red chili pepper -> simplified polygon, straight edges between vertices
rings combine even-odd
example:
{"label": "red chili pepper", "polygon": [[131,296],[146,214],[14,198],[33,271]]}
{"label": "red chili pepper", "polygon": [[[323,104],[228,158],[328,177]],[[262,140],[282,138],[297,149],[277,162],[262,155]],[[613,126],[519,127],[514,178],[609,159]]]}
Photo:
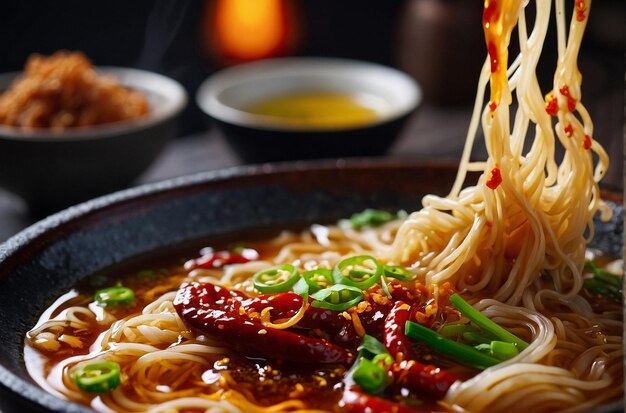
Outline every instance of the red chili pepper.
{"label": "red chili pepper", "polygon": [[384,325],[385,319],[391,307],[391,301],[387,304],[380,304],[370,300],[368,304],[369,311],[363,311],[362,313],[358,313],[359,318],[366,333],[381,341],[384,330]]}
{"label": "red chili pepper", "polygon": [[586,16],[585,12],[586,10],[585,2],[582,0],[575,0],[576,15],[576,19],[579,23],[585,20]]}
{"label": "red chili pepper", "polygon": [[584,138],[583,144],[583,148],[586,150],[588,150],[591,148],[592,144],[591,137],[590,139],[589,135],[585,135]]}
{"label": "red chili pepper", "polygon": [[450,387],[457,379],[455,376],[440,368],[433,365],[423,364],[414,360],[406,360],[399,363],[394,363],[391,369],[394,379],[394,386],[398,386],[417,391],[425,391],[434,396],[439,398],[444,396]]}
{"label": "red chili pepper", "polygon": [[498,52],[496,44],[492,42],[488,42],[488,52],[490,63],[490,67],[491,73],[494,73],[498,71],[499,62],[498,57]]}
{"label": "red chili pepper", "polygon": [[404,333],[406,321],[410,320],[411,308],[409,305],[401,301],[397,301],[387,316],[385,322],[383,338],[383,343],[394,360],[398,362],[405,360],[410,360],[415,359],[415,354],[412,348],[409,340]]}
{"label": "red chili pepper", "polygon": [[[334,337],[331,342],[340,343],[345,347],[356,347],[358,339],[352,322],[341,316],[338,312],[331,310],[318,308],[309,306],[298,323],[298,327],[310,329],[319,329]],[[289,292],[274,294],[264,294],[244,302],[243,305],[246,309],[260,312],[265,308],[272,307],[270,313],[273,318],[289,318],[295,315],[300,309],[302,302],[302,296]],[[308,301],[313,301],[310,297]]]}
{"label": "red chili pepper", "polygon": [[560,89],[560,93],[567,98],[567,103],[568,109],[571,113],[575,110],[577,103],[576,99],[571,96],[569,90],[569,86],[565,85]]}
{"label": "red chili pepper", "polygon": [[495,112],[495,110],[496,110],[498,106],[495,102],[491,101],[490,100],[489,107],[489,108],[491,112]]}
{"label": "red chili pepper", "polygon": [[[187,270],[197,269],[195,268],[209,269],[220,268],[226,265],[250,262],[252,260],[236,252],[223,250],[224,251],[215,251],[205,254],[198,258],[187,262],[185,266]],[[256,252],[254,250],[248,250]],[[258,252],[257,254],[256,253],[258,259]]]}
{"label": "red chili pepper", "polygon": [[391,369],[394,379],[394,386],[404,387],[418,391],[425,391],[438,397],[444,396],[448,389],[456,380],[454,376],[444,370],[432,365],[427,365],[415,361],[415,354],[408,339],[405,334],[405,323],[410,319],[411,307],[405,303],[398,300],[394,305],[386,319],[383,343],[395,361]]}
{"label": "red chili pepper", "polygon": [[242,301],[241,295],[232,293],[225,288],[208,283],[203,284],[194,283],[184,285],[180,288],[174,301],[174,305],[179,315],[189,326],[221,341],[233,349],[245,355],[259,356],[288,361],[307,363],[340,364],[351,364],[354,359],[353,355],[344,349],[325,340],[309,337],[289,331],[269,328],[265,328],[260,322],[241,313]]}
{"label": "red chili pepper", "polygon": [[420,305],[424,303],[426,297],[428,299],[429,293],[425,286],[421,284],[415,284],[412,289],[410,289],[404,286],[397,280],[393,280],[389,283],[389,287],[392,291],[391,290],[392,299],[395,301],[402,301],[412,306],[415,304]]}
{"label": "red chili pepper", "polygon": [[360,413],[364,412],[377,413],[415,413],[415,410],[407,406],[389,401],[381,398],[369,395],[358,390],[356,386],[344,391],[343,396],[339,404],[342,412],[347,413]]}
{"label": "red chili pepper", "polygon": [[558,114],[558,105],[557,100],[552,91],[546,95],[545,100],[545,109],[548,115],[555,116]]}
{"label": "red chili pepper", "polygon": [[491,171],[490,176],[486,184],[490,189],[495,190],[502,182],[502,177],[500,171],[498,167],[494,167]]}
{"label": "red chili pepper", "polygon": [[568,138],[572,137],[573,133],[573,126],[570,124],[569,124],[565,126],[564,131],[566,135]]}

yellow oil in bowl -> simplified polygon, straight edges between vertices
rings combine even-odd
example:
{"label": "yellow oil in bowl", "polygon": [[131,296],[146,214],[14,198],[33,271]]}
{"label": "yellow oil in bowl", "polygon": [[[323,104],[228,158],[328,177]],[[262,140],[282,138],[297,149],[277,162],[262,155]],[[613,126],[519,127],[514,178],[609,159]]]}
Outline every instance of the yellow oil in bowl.
{"label": "yellow oil in bowl", "polygon": [[301,92],[269,97],[255,102],[246,107],[245,111],[254,115],[263,116],[267,121],[278,124],[285,124],[296,127],[319,129],[329,129],[359,126],[375,122],[380,118],[380,114],[372,105],[368,105],[365,99],[355,94],[336,92]]}

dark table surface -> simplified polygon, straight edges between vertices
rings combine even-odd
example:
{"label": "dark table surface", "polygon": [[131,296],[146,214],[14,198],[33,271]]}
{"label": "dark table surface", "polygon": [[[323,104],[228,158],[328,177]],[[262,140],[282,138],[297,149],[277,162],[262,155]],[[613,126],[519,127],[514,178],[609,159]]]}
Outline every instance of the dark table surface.
{"label": "dark table surface", "polygon": [[[436,160],[458,162],[461,154],[469,121],[471,117],[471,107],[445,108],[423,105],[409,120],[387,156],[391,158],[407,160],[418,162]],[[217,130],[209,130],[205,132],[178,138],[170,142],[164,151],[148,171],[137,180],[136,184],[148,183],[198,172],[236,166],[242,163],[229,147],[223,136]],[[611,157],[611,165],[604,181],[614,186],[623,187],[623,99],[622,90],[611,89],[606,93],[597,95],[595,101],[586,103],[595,122],[595,138],[601,142]],[[0,190],[0,243],[37,220],[28,213],[28,208],[22,200],[7,192]],[[484,159],[486,155],[480,139],[476,139],[478,143],[474,149],[472,157],[476,159]]]}

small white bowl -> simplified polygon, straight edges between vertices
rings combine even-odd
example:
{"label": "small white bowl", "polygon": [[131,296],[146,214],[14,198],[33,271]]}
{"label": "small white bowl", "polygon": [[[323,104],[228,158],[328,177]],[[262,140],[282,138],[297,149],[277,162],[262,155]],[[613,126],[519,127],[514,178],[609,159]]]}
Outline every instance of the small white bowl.
{"label": "small white bowl", "polygon": [[[329,58],[307,58],[270,59],[241,65],[220,71],[203,82],[197,92],[196,99],[199,106],[220,128],[234,148],[245,161],[258,161],[369,155],[382,155],[394,141],[404,121],[417,107],[421,100],[421,90],[414,80],[406,74],[395,69],[368,62]],[[355,96],[377,111],[378,117],[370,123],[337,127],[301,125],[290,123],[279,123],[274,119],[249,113],[245,110],[252,103],[270,97],[301,92],[317,92],[321,91],[347,93]]]}

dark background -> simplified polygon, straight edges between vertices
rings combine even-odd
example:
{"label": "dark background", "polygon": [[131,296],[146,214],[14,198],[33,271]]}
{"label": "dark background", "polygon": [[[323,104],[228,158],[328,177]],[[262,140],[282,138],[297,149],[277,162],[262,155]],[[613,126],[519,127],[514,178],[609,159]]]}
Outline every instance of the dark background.
{"label": "dark background", "polygon": [[[426,90],[426,101],[440,106],[469,104],[472,100],[478,72],[484,56],[480,18],[483,0],[421,0],[365,2],[354,0],[286,0],[298,32],[296,45],[287,53],[295,55],[335,56],[371,61],[401,68],[418,78]],[[182,82],[192,97],[200,81],[226,63],[213,56],[199,40],[210,31],[205,22],[214,1],[182,0],[145,0],[96,2],[88,1],[26,1],[5,2],[0,19],[0,38],[4,40],[0,54],[0,72],[20,70],[31,53],[49,54],[60,49],[81,50],[97,65],[112,65],[142,68],[165,74]],[[593,101],[600,95],[624,90],[624,58],[626,2],[619,0],[596,0],[592,5],[591,15],[581,57],[581,69],[586,78],[582,88],[586,99]],[[554,36],[556,31],[551,29],[539,75],[542,85],[549,86],[556,56]],[[206,128],[193,103],[182,125],[181,135],[185,135]]]}
{"label": "dark background", "polygon": [[[0,38],[8,40],[1,49],[0,72],[21,70],[30,53],[50,54],[61,49],[82,51],[97,65],[125,66],[146,69],[168,75],[183,83],[192,97],[202,80],[224,64],[209,53],[201,43],[202,31],[211,29],[203,26],[204,14],[211,12],[212,1],[181,0],[173,1],[165,0],[149,1],[145,0],[96,2],[88,1],[41,1],[28,0],[6,3],[0,18]],[[396,34],[395,22],[404,3],[399,1],[380,2],[376,7],[365,7],[359,1],[309,0],[294,3],[293,17],[299,29],[299,40],[290,55],[335,56],[365,60],[394,65],[393,45]],[[182,135],[205,128],[193,103],[182,126]]]}

